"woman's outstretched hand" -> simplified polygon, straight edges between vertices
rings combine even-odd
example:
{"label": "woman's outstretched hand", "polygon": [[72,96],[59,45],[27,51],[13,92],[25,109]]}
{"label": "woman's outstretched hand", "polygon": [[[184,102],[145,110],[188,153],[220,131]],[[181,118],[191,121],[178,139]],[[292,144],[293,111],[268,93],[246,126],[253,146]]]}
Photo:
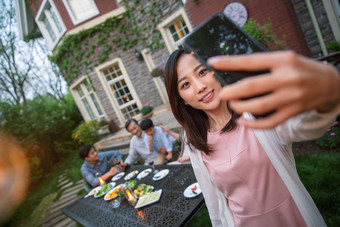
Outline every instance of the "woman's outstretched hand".
{"label": "woman's outstretched hand", "polygon": [[[238,113],[249,112],[255,115],[261,115],[275,110],[275,112],[267,117],[254,120],[247,120],[241,117],[238,123],[254,128],[272,128],[283,122],[293,116],[308,110],[315,109],[321,113],[325,113],[331,111],[340,101],[340,76],[336,69],[329,65],[311,60],[296,54],[291,51],[281,51],[279,52],[263,53],[235,56],[218,56],[209,59],[208,64],[214,68],[220,70],[231,71],[235,70],[250,71],[270,70],[269,74],[264,74],[254,77],[249,77],[241,81],[224,87],[220,95],[221,99],[230,101],[231,108]],[[239,99],[258,95],[267,93],[267,95],[246,100]]]}

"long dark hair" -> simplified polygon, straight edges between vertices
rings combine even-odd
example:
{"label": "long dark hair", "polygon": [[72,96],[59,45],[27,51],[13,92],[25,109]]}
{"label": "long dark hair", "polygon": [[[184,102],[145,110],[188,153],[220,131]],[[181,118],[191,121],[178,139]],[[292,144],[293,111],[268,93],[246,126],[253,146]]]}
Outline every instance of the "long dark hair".
{"label": "long dark hair", "polygon": [[[197,149],[202,151],[207,154],[213,152],[213,148],[207,142],[207,133],[209,125],[208,121],[208,117],[204,111],[194,108],[189,105],[185,105],[184,100],[179,96],[177,81],[178,81],[177,68],[177,62],[180,56],[184,54],[189,54],[189,52],[183,49],[178,49],[173,52],[170,56],[165,66],[164,79],[166,88],[170,103],[171,108],[174,116],[177,120],[183,127],[186,133],[187,139],[188,144],[193,146]],[[222,133],[230,131],[236,127],[236,120],[240,115],[236,114],[228,105],[228,109],[232,115],[231,119],[224,127],[221,132]]]}

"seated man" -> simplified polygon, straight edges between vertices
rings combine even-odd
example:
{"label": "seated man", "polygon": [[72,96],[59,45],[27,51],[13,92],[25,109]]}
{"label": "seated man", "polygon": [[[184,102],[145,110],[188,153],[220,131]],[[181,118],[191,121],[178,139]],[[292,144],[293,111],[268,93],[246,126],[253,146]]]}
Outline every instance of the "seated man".
{"label": "seated man", "polygon": [[158,153],[157,160],[156,164],[163,164],[165,157],[169,162],[172,158],[173,145],[171,140],[174,140],[159,127],[155,126],[154,125],[151,119],[144,119],[141,123],[140,125],[143,131],[147,134],[144,138],[144,141],[148,150],[151,152],[156,152]]}
{"label": "seated man", "polygon": [[119,167],[116,165],[112,167],[109,163],[111,160],[116,159],[122,164],[122,156],[118,150],[114,150],[105,152],[101,152],[99,153],[95,150],[93,146],[89,145],[84,145],[79,150],[79,156],[85,160],[80,169],[82,175],[85,180],[91,187],[95,187],[99,185],[99,177],[105,181],[117,173],[119,168],[123,168],[120,164]]}
{"label": "seated man", "polygon": [[152,163],[150,162],[156,163],[157,159],[157,153],[155,152],[150,152],[147,148],[144,142],[145,133],[143,132],[138,123],[135,119],[132,118],[128,120],[127,121],[125,125],[126,130],[133,135],[133,136],[130,141],[130,145],[128,157],[126,159],[124,164],[123,165],[124,167],[128,165],[130,165],[136,161],[140,154],[141,158],[145,161],[145,165],[146,164]]}

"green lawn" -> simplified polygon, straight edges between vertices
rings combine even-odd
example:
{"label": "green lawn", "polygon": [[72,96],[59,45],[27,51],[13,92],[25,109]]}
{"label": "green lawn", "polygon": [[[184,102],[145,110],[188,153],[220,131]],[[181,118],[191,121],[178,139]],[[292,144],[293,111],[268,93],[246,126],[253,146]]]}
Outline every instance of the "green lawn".
{"label": "green lawn", "polygon": [[[296,160],[298,172],[303,182],[310,193],[329,227],[335,227],[340,226],[340,153],[316,153],[307,155],[297,155]],[[9,226],[37,226],[43,216],[42,210],[50,203],[57,199],[58,195],[57,180],[59,175],[65,172],[67,177],[72,181],[75,182],[81,179],[79,169],[82,161],[78,156],[77,152],[72,151],[72,154],[62,163],[34,190],[30,192],[22,204],[9,222],[4,225]],[[204,205],[190,222],[188,226],[202,227],[211,226],[207,210]],[[46,201],[45,204],[40,201]],[[40,203],[39,210],[37,208]]]}

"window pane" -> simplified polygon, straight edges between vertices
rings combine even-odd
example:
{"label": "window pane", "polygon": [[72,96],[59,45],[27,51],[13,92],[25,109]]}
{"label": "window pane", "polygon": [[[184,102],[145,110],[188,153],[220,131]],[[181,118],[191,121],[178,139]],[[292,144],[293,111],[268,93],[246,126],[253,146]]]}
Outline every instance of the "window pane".
{"label": "window pane", "polygon": [[129,105],[129,106],[122,109],[121,110],[122,113],[125,119],[126,120],[133,117],[138,114],[139,114],[139,109],[138,109],[136,104],[131,104],[133,105]]}
{"label": "window pane", "polygon": [[84,94],[80,86],[81,85],[77,86],[76,90],[77,90],[78,93],[81,98],[85,95]]}
{"label": "window pane", "polygon": [[80,20],[82,20],[90,17],[96,14],[97,12],[95,4],[94,5],[93,0],[68,0],[69,6],[70,7],[74,17],[77,21]]}
{"label": "window pane", "polygon": [[103,113],[98,103],[96,98],[93,93],[90,95],[93,102],[96,108],[98,113],[100,114],[98,115],[103,115]]}
{"label": "window pane", "polygon": [[51,39],[54,41],[56,40],[56,36],[51,26],[51,25],[46,17],[46,15],[43,20],[44,26],[45,24],[46,30],[47,30],[49,34]]}
{"label": "window pane", "polygon": [[94,90],[92,88],[86,80],[84,83],[88,92],[90,93]]}
{"label": "window pane", "polygon": [[63,31],[62,30],[62,28],[59,20],[53,8],[51,6],[50,11],[51,15],[56,26],[59,32]]}
{"label": "window pane", "polygon": [[111,79],[107,79],[109,85],[112,91],[113,95],[120,110],[125,120],[126,120],[138,114],[139,114],[139,110],[129,87],[124,79],[125,77],[122,72],[121,68],[120,68],[118,63],[116,63],[102,71],[104,77],[107,78],[109,75]]}
{"label": "window pane", "polygon": [[122,73],[118,65],[119,64],[116,64],[112,66],[102,71],[102,72],[104,75],[107,81],[113,80],[114,79],[120,76],[122,76]]}
{"label": "window pane", "polygon": [[90,106],[86,98],[83,98],[82,101],[91,119],[94,119],[95,117],[95,116],[91,108],[90,107]]}
{"label": "window pane", "polygon": [[189,32],[188,28],[185,23],[183,19],[180,20],[176,22],[172,25],[169,28],[171,35],[174,41],[175,42],[176,42],[182,39],[187,35],[189,34]]}

